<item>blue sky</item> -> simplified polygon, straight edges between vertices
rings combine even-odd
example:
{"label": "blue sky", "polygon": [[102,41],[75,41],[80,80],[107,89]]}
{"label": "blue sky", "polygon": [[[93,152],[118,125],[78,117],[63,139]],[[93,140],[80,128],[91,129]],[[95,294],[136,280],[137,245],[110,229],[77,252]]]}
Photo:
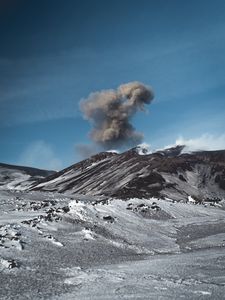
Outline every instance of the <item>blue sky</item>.
{"label": "blue sky", "polygon": [[137,130],[144,133],[146,142],[156,149],[174,143],[177,139],[182,137],[184,141],[207,148],[225,148],[225,0],[206,1],[182,0],[97,1],[10,0],[0,3],[0,138],[0,161],[15,164],[24,164],[37,167],[59,169],[78,161],[80,157],[76,150],[76,144],[89,143],[88,134],[91,126],[83,119],[79,109],[79,101],[94,91],[116,87],[130,81],[139,81],[152,86],[155,93],[155,99],[149,107],[149,113],[139,113],[133,121]]}

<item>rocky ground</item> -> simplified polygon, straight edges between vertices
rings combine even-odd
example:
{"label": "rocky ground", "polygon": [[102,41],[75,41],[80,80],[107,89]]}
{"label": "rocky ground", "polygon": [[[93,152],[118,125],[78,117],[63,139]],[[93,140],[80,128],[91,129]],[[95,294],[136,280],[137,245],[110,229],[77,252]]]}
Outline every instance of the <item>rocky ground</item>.
{"label": "rocky ground", "polygon": [[160,200],[156,198],[123,200],[89,196],[75,195],[66,195],[36,191],[32,192],[1,190],[0,198],[0,299],[181,299],[224,299],[225,287],[225,219],[224,201],[214,202],[197,203],[190,197],[187,203],[172,201],[168,199]]}

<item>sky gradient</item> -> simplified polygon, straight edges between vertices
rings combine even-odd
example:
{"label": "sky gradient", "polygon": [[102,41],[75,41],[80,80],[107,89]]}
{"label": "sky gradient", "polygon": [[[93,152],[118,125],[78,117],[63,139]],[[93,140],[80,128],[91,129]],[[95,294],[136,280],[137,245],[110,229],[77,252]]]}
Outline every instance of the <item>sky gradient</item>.
{"label": "sky gradient", "polygon": [[209,1],[205,0],[135,1],[92,1],[10,0],[1,2],[0,9],[0,162],[28,165],[48,169],[61,169],[79,160],[80,156],[76,150],[76,145],[90,143],[88,136],[90,125],[83,118],[79,108],[80,100],[87,97],[91,92],[113,88],[130,81],[139,81],[152,87],[156,96],[153,102],[148,108],[149,112],[136,114],[133,122],[137,130],[144,133],[146,142],[156,149],[172,144],[179,139],[203,148],[225,148],[225,1],[219,0]]}

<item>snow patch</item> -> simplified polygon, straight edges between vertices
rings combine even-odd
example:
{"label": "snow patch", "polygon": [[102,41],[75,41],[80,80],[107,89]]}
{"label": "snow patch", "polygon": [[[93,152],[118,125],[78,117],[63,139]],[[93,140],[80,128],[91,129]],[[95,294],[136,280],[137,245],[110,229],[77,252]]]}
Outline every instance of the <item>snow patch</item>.
{"label": "snow patch", "polygon": [[120,154],[119,153],[119,151],[117,150],[109,150],[105,152],[110,153]]}
{"label": "snow patch", "polygon": [[206,295],[210,295],[213,293],[206,291],[194,291],[195,294],[200,294],[206,296]]}
{"label": "snow patch", "polygon": [[84,236],[84,239],[87,240],[94,240],[95,239],[93,233],[90,229],[84,229],[81,231]]}
{"label": "snow patch", "polygon": [[196,199],[194,199],[190,196],[188,196],[188,202],[193,203],[197,202],[194,200]]}

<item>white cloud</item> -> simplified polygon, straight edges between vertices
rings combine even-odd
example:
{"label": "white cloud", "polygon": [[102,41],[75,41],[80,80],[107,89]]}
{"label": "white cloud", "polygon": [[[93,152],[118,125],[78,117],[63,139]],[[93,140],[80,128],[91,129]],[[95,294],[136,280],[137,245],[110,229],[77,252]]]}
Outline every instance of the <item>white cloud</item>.
{"label": "white cloud", "polygon": [[188,139],[186,139],[182,137],[180,137],[176,140],[175,145],[185,145],[185,151],[189,151],[206,150],[216,150],[225,149],[225,134],[220,135],[204,134],[199,137]]}
{"label": "white cloud", "polygon": [[18,164],[26,166],[52,170],[59,170],[62,168],[62,164],[61,160],[57,158],[51,146],[45,142],[43,141],[36,141],[29,145],[22,154],[18,163]]}

